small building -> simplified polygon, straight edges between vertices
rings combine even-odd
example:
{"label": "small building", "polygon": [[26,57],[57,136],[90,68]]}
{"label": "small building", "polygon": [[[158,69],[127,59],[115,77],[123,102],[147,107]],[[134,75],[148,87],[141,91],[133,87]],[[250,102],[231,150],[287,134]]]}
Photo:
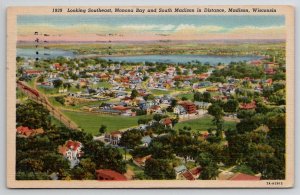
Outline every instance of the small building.
{"label": "small building", "polygon": [[141,141],[143,146],[148,147],[150,144],[152,140],[153,139],[149,136],[145,136],[143,137],[142,137]]}
{"label": "small building", "polygon": [[188,170],[185,165],[181,165],[174,168],[174,170],[176,175],[176,179],[180,179],[181,178],[181,174]]}
{"label": "small building", "polygon": [[37,76],[43,73],[43,71],[39,70],[25,70],[24,73],[25,75],[30,76]]}
{"label": "small building", "polygon": [[83,156],[83,151],[81,150],[83,146],[81,142],[71,140],[67,140],[64,145],[59,147],[58,149],[59,153],[63,154],[63,156],[71,162],[70,167],[71,169],[78,165],[80,161],[79,158]]}
{"label": "small building", "polygon": [[110,169],[98,169],[100,170],[96,170],[96,172],[97,180],[101,181],[106,180],[123,181],[125,181],[128,179],[125,176],[120,173]]}
{"label": "small building", "polygon": [[115,132],[106,133],[104,137],[104,140],[109,143],[113,145],[118,145],[122,136],[122,135],[120,131],[113,131]]}
{"label": "small building", "polygon": [[173,109],[173,113],[175,114],[182,115],[187,113],[184,107],[180,105],[176,105]]}
{"label": "small building", "polygon": [[245,110],[255,109],[256,107],[256,102],[254,101],[250,103],[244,103],[240,104],[239,108]]}
{"label": "small building", "polygon": [[137,157],[133,159],[133,163],[139,167],[141,167],[141,168],[145,166],[146,161],[149,159],[151,159],[151,155],[146,155],[148,156],[141,157]]}
{"label": "small building", "polygon": [[181,101],[183,102],[179,102],[178,104],[184,107],[186,111],[188,114],[192,114],[197,112],[196,109],[196,105],[194,103],[187,101]]}
{"label": "small building", "polygon": [[193,168],[189,170],[184,171],[182,174],[180,174],[178,179],[185,180],[194,180],[198,179],[200,175],[202,170],[201,167],[196,167],[194,168]]}
{"label": "small building", "polygon": [[162,123],[166,128],[167,126],[172,127],[172,120],[169,118],[163,118],[165,119],[161,119],[160,121],[161,125]]}
{"label": "small building", "polygon": [[30,127],[20,126],[15,130],[17,130],[17,134],[21,136],[26,137],[34,136],[39,134],[43,134],[44,132],[43,128],[33,129],[28,128]]}

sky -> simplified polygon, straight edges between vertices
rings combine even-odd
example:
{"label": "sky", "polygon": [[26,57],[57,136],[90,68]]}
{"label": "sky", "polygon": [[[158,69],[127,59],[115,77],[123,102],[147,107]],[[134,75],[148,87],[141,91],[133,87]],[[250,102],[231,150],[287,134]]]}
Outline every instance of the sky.
{"label": "sky", "polygon": [[31,41],[35,39],[34,32],[38,32],[44,34],[49,34],[48,41],[133,41],[179,40],[220,40],[251,39],[285,39],[285,20],[284,16],[276,15],[261,16],[249,15],[228,15],[224,16],[218,15],[112,15],[61,15],[57,16],[49,15],[19,15],[17,19],[17,25],[18,41]]}

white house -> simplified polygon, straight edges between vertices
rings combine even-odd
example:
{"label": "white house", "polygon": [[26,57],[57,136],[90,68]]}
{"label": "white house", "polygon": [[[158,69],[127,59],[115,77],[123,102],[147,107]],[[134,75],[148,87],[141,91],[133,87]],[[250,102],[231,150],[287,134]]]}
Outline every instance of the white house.
{"label": "white house", "polygon": [[69,160],[71,164],[70,163],[70,168],[74,168],[75,166],[79,164],[80,160],[79,159],[83,154],[82,150],[81,150],[83,146],[81,142],[69,140],[68,141],[67,140],[63,146],[59,146],[59,153],[63,154],[64,157]]}

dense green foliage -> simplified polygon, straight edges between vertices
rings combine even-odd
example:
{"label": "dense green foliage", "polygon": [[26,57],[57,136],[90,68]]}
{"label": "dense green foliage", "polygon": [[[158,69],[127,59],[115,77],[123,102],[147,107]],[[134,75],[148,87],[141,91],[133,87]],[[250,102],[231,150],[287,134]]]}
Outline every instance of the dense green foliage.
{"label": "dense green foliage", "polygon": [[[33,128],[44,127],[45,133],[26,138],[17,136],[16,141],[16,178],[19,180],[29,180],[50,179],[51,174],[56,173],[59,179],[95,179],[95,169],[103,168],[116,170],[121,173],[125,173],[125,163],[121,154],[117,149],[109,146],[104,146],[103,143],[93,141],[92,135],[79,131],[75,131],[64,127],[56,127],[50,125],[49,120],[44,120],[50,118],[49,113],[47,113],[41,105],[33,102],[25,102],[27,103],[17,106],[17,113],[23,113],[25,109],[27,118],[33,118],[38,122],[32,127],[32,120],[25,120],[19,117],[17,119],[17,124],[21,124],[24,126],[29,126]],[[63,157],[63,155],[58,153],[59,146],[63,145],[67,140],[80,141],[83,145],[84,156],[80,160],[80,164],[74,168],[70,170],[69,161]]]}

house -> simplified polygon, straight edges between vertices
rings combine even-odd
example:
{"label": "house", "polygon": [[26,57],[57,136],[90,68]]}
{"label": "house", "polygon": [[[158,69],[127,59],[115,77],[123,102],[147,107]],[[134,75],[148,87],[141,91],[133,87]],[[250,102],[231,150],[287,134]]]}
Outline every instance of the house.
{"label": "house", "polygon": [[47,81],[46,82],[42,82],[40,85],[41,87],[48,88],[54,88],[53,83],[54,82]]}
{"label": "house", "polygon": [[192,114],[197,112],[196,109],[196,105],[194,103],[187,101],[182,101],[178,103],[179,105],[183,106],[186,111],[188,114]]}
{"label": "house", "polygon": [[272,68],[267,68],[266,70],[265,68],[265,73],[269,75],[273,75],[277,72]]}
{"label": "house", "polygon": [[96,174],[97,180],[101,181],[108,180],[121,181],[125,181],[128,179],[123,175],[122,174],[110,169],[98,169],[100,170],[96,170]]}
{"label": "house", "polygon": [[174,168],[174,170],[176,175],[176,179],[180,179],[181,178],[181,174],[188,170],[185,165],[181,165]]}
{"label": "house", "polygon": [[199,80],[204,80],[208,78],[209,76],[209,74],[208,73],[204,73],[202,74],[201,74],[198,76]]}
{"label": "house", "polygon": [[134,116],[135,114],[135,112],[132,112],[131,108],[129,107],[125,107],[121,105],[116,106],[112,107],[112,111],[113,110],[120,112],[121,115],[128,116]]}
{"label": "house", "polygon": [[161,125],[162,123],[166,128],[167,126],[172,127],[172,120],[169,118],[163,118],[165,119],[161,119],[160,121]]}
{"label": "house", "polygon": [[120,91],[120,92],[115,93],[115,97],[118,98],[125,98],[127,95],[127,93],[125,92]]}
{"label": "house", "polygon": [[184,107],[180,105],[176,105],[173,109],[173,113],[175,114],[182,115],[187,113]]}
{"label": "house", "polygon": [[210,81],[202,81],[204,82],[200,82],[198,85],[199,88],[209,87],[213,85],[212,84]]}
{"label": "house", "polygon": [[149,136],[144,136],[143,138],[142,136],[141,143],[142,141],[142,146],[148,147],[150,144],[152,140],[153,139]]}
{"label": "house", "polygon": [[71,164],[70,163],[70,168],[74,168],[75,166],[79,164],[80,160],[78,159],[83,156],[83,151],[81,150],[83,146],[81,142],[70,140],[67,140],[63,146],[59,146],[58,150],[61,155],[62,153],[64,157],[69,160]]}
{"label": "house", "polygon": [[28,128],[30,127],[19,126],[18,128],[17,126],[17,130],[16,128],[18,134],[22,136],[27,137],[34,136],[39,134],[43,134],[44,132],[43,128],[33,129]]}
{"label": "house", "polygon": [[151,159],[151,155],[146,155],[148,156],[141,157],[137,157],[133,159],[133,163],[139,167],[144,167],[145,166],[145,162],[149,159]]}
{"label": "house", "polygon": [[179,175],[178,179],[187,180],[194,180],[198,179],[201,173],[201,169],[202,171],[201,167],[196,167],[185,171]]}
{"label": "house", "polygon": [[107,81],[111,78],[110,77],[109,75],[105,73],[102,73],[96,76],[102,81]]}
{"label": "house", "polygon": [[244,103],[240,104],[239,108],[245,110],[255,109],[256,107],[256,102],[254,101],[250,103]]}
{"label": "house", "polygon": [[55,63],[52,65],[52,69],[55,70],[62,70],[63,68],[63,66],[59,63]]}
{"label": "house", "polygon": [[195,101],[194,104],[200,108],[203,109],[208,109],[211,104],[212,103],[204,102]]}
{"label": "house", "polygon": [[118,145],[120,141],[120,139],[122,136],[121,132],[119,131],[112,131],[114,132],[107,133],[105,134],[104,139],[105,141],[113,145]]}
{"label": "house", "polygon": [[37,76],[43,73],[43,71],[39,70],[24,70],[24,72],[23,73],[28,76]]}
{"label": "house", "polygon": [[32,131],[29,127],[19,126],[20,127],[16,127],[18,128],[16,129],[18,134],[20,135],[24,135],[25,137],[29,137],[31,135]]}
{"label": "house", "polygon": [[272,78],[270,78],[264,81],[264,83],[265,83],[269,86],[271,86],[273,82]]}
{"label": "house", "polygon": [[262,61],[260,60],[252,60],[250,63],[251,65],[258,66],[262,65]]}
{"label": "house", "polygon": [[148,110],[147,108],[147,113],[149,114],[153,113],[157,113],[161,114],[162,112],[161,107],[157,105],[153,105],[155,106],[151,106]]}

